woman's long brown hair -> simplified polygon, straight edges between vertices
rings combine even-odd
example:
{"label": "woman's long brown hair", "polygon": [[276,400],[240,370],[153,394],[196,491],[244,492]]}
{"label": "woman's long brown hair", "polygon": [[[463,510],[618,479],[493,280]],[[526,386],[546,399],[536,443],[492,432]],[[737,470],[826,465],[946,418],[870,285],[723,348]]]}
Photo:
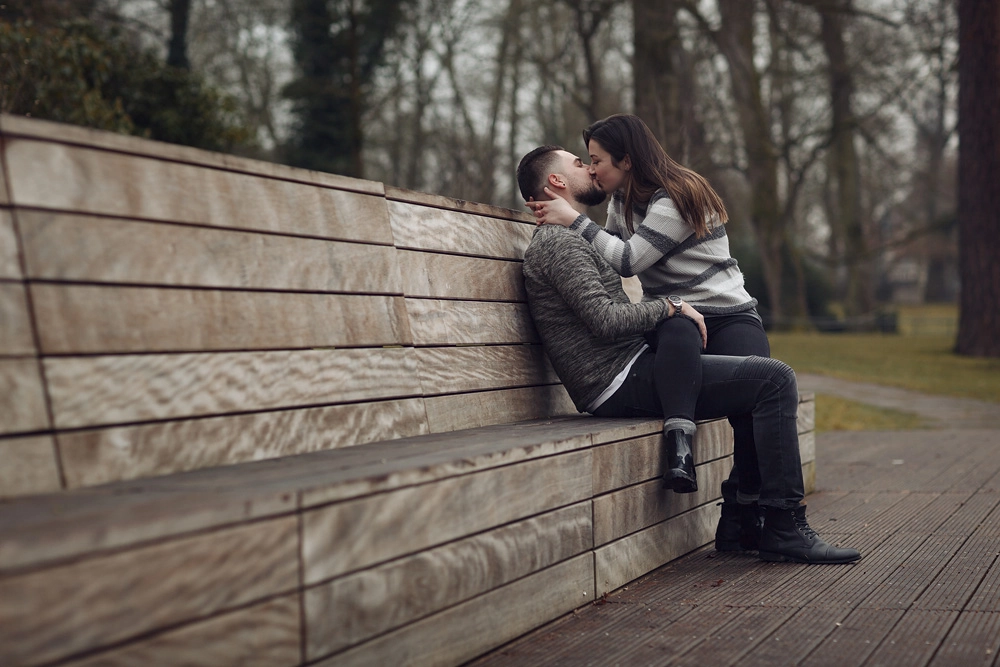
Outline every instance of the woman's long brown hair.
{"label": "woman's long brown hair", "polygon": [[626,114],[616,114],[592,124],[582,132],[586,146],[593,139],[611,155],[614,165],[618,167],[627,155],[631,160],[631,168],[626,174],[623,188],[625,221],[630,233],[634,233],[632,218],[633,206],[646,206],[657,190],[664,188],[683,218],[698,238],[706,236],[716,224],[726,224],[728,215],[721,199],[705,178],[678,163],[669,157],[645,123],[637,116]]}

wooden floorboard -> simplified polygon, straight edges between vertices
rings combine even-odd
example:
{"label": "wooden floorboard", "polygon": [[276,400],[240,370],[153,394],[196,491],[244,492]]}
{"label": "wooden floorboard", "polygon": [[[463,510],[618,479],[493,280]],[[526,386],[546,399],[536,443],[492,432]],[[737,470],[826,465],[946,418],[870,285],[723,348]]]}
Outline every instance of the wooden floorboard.
{"label": "wooden floorboard", "polygon": [[889,665],[911,666],[996,665],[1000,646],[1000,457],[996,456],[1000,431],[976,430],[954,431],[932,430],[901,433],[843,433],[823,435],[817,445],[818,491],[806,499],[810,524],[828,541],[859,548],[865,557],[854,565],[828,566],[764,563],[751,553],[717,553],[709,546],[695,551],[585,607],[468,664],[475,665],[738,665],[745,667],[780,665]]}

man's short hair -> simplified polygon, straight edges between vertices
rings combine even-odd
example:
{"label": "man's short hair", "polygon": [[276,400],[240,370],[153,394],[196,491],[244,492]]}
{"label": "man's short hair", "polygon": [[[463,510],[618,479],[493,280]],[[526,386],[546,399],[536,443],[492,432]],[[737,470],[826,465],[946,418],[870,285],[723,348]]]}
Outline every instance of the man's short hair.
{"label": "man's short hair", "polygon": [[516,175],[518,184],[521,194],[525,201],[532,197],[536,199],[544,199],[544,189],[548,176],[551,172],[556,159],[556,151],[564,150],[561,146],[553,145],[546,145],[535,148],[522,158],[517,168]]}

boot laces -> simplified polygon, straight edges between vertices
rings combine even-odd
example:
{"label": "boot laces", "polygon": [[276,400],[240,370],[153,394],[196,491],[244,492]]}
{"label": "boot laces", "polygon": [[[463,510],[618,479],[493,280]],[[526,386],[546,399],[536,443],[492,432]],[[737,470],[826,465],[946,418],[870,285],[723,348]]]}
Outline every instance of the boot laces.
{"label": "boot laces", "polygon": [[798,529],[806,538],[811,539],[818,537],[818,534],[810,527],[804,514],[800,516],[796,515],[794,519],[795,524]]}

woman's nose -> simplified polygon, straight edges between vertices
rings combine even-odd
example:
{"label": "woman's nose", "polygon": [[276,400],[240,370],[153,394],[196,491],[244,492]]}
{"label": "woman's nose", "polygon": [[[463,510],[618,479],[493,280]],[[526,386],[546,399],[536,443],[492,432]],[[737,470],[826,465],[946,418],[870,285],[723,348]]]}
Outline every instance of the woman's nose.
{"label": "woman's nose", "polygon": [[587,169],[588,173],[592,176],[595,175],[595,169],[593,164],[589,164],[588,166],[587,164]]}

